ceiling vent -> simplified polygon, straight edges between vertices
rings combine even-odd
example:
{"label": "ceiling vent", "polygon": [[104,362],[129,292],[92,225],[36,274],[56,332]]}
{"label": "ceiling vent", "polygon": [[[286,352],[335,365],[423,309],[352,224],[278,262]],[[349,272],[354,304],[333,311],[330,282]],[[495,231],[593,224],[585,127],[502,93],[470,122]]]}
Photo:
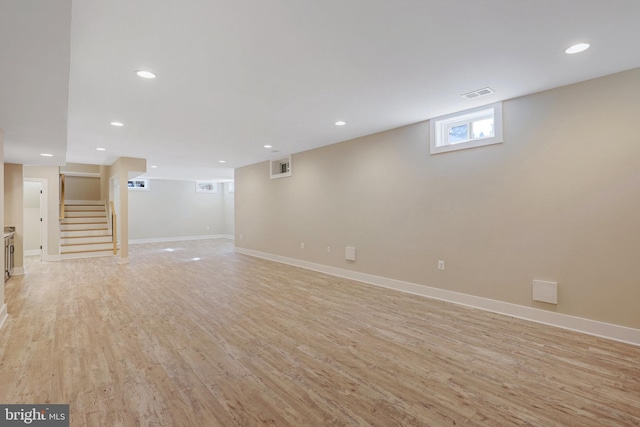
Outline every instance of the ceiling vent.
{"label": "ceiling vent", "polygon": [[485,88],[480,89],[460,95],[463,97],[470,100],[473,99],[491,94],[495,93],[495,91],[489,87],[485,87]]}

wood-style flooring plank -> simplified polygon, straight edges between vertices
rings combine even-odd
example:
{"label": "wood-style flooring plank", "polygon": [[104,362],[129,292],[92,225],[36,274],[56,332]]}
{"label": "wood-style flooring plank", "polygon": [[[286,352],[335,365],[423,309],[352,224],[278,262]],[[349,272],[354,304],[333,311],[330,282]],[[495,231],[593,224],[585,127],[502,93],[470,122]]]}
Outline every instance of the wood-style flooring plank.
{"label": "wood-style flooring plank", "polygon": [[197,241],[131,245],[129,265],[117,265],[109,257],[45,263],[27,257],[26,275],[11,278],[4,287],[10,316],[0,333],[0,403],[70,403],[72,426],[482,426],[640,426],[640,348],[500,315],[415,296],[234,253],[233,243],[225,240]]}

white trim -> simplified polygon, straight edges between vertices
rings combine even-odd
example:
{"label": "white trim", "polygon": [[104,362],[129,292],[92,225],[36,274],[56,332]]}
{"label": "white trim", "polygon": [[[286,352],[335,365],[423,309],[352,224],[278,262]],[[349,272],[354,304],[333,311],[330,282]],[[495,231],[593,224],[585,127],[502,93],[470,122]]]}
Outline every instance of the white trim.
{"label": "white trim", "polygon": [[[436,154],[501,143],[503,143],[502,103],[499,102],[482,106],[430,119],[430,154]],[[448,131],[449,125],[453,126],[467,122],[476,118],[481,120],[484,115],[485,110],[492,110],[492,114],[494,121],[494,136],[477,139],[471,139],[466,141],[453,144],[449,144],[448,139]]]}
{"label": "white trim", "polygon": [[7,305],[5,304],[4,303],[0,309],[0,330],[7,319],[8,317],[7,309]]}
{"label": "white trim", "polygon": [[640,329],[627,327],[533,308],[441,289],[343,269],[243,248],[235,246],[235,252],[325,273],[403,292],[462,305],[535,322],[635,345],[640,346]]}
{"label": "white trim", "polygon": [[122,265],[131,263],[128,257],[122,258],[124,257],[117,257],[116,259],[116,263]]}
{"label": "white trim", "polygon": [[41,251],[40,249],[36,249],[34,250],[24,250],[23,255],[24,256],[39,256]]}
{"label": "white trim", "polygon": [[44,253],[42,255],[42,261],[49,262],[56,262],[61,260],[60,256],[59,254],[51,255]]}
{"label": "white trim", "polygon": [[24,267],[14,267],[12,274],[12,276],[23,275],[25,274],[25,270]]}
{"label": "white trim", "polygon": [[[49,227],[48,212],[49,203],[48,198],[48,179],[44,178],[35,178],[25,177],[22,182],[37,182],[41,184],[40,207],[40,211],[39,213],[42,220],[40,226],[40,249],[36,255],[40,255],[42,261],[46,261],[46,255],[48,251],[48,225]],[[58,204],[56,208],[59,208]]]}
{"label": "white trim", "polygon": [[168,242],[185,241],[199,240],[218,239],[227,239],[234,240],[234,235],[217,234],[215,235],[187,236],[169,237],[154,238],[142,239],[129,239],[128,243],[131,244],[158,243]]}
{"label": "white trim", "polygon": [[[150,187],[150,180],[147,178],[131,178],[133,179],[128,179],[127,183],[127,186],[128,190],[135,191],[149,191]],[[137,186],[130,187],[128,184],[129,182],[133,182],[135,181],[144,181],[145,183],[144,187],[135,187]]]}
{"label": "white trim", "polygon": [[[218,183],[213,181],[195,181],[195,189],[196,193],[208,193],[213,194],[218,193]],[[210,190],[205,188],[207,185],[211,185],[211,189]]]}
{"label": "white trim", "polygon": [[105,205],[105,201],[103,200],[78,200],[66,199],[65,201],[65,205],[78,204],[83,204],[94,205],[98,206]]}
{"label": "white trim", "polygon": [[73,177],[78,177],[97,178],[101,178],[101,174],[99,173],[79,172],[70,172],[60,171],[61,174],[66,176]]}

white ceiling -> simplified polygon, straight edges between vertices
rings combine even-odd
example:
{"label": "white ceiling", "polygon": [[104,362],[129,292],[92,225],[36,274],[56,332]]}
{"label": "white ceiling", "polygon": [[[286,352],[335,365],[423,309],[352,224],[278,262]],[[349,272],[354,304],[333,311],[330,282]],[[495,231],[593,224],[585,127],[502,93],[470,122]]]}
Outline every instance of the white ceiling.
{"label": "white ceiling", "polygon": [[[29,164],[77,163],[110,164],[121,156],[147,158],[149,167],[147,177],[183,179],[232,179],[233,168],[409,124],[451,112],[569,84],[640,66],[640,1],[636,0],[320,0],[73,0],[72,12],[69,0],[0,0],[0,126],[5,132],[5,161]],[[474,101],[465,100],[460,94],[488,86],[497,93]],[[582,41],[592,44],[587,52],[566,56],[564,48]],[[156,80],[143,80],[134,74],[139,68],[155,72]],[[43,150],[56,155],[49,160],[38,156]],[[109,124],[114,119],[126,125],[118,129]],[[335,127],[336,120],[346,120],[347,126]],[[279,154],[262,147],[270,143]]]}

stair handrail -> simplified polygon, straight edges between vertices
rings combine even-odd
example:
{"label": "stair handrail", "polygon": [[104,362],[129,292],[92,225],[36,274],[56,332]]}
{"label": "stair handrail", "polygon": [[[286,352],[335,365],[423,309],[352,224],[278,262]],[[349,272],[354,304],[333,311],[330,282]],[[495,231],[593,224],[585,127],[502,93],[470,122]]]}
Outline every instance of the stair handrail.
{"label": "stair handrail", "polygon": [[65,176],[64,174],[60,174],[60,207],[59,220],[61,220],[65,219]]}
{"label": "stair handrail", "polygon": [[113,249],[113,255],[117,255],[117,217],[115,210],[115,206],[113,201],[110,201],[111,213],[111,223],[112,221],[111,228],[112,233]]}

